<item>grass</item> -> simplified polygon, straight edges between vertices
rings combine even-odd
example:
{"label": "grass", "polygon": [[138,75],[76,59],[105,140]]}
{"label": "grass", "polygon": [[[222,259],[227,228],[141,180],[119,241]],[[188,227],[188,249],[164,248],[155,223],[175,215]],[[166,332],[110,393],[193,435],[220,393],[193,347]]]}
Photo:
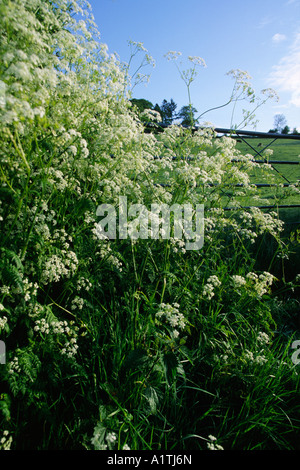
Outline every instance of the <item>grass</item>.
{"label": "grass", "polygon": [[[269,156],[271,161],[276,161],[299,162],[298,164],[273,164],[275,181],[279,183],[297,183],[300,179],[300,140],[294,140],[281,138],[273,142],[274,138],[251,138],[245,137],[243,141],[237,140],[237,149],[244,154],[249,153],[254,156],[256,160],[262,160],[262,155],[256,155],[255,150],[259,152],[268,147],[273,150],[273,155]],[[275,209],[278,213],[280,218],[285,222],[284,238],[286,243],[291,248],[292,255],[283,274],[281,268],[277,265],[276,271],[291,278],[297,271],[300,260],[300,251],[299,244],[290,242],[291,235],[300,225],[300,207],[280,208],[276,207]],[[278,204],[293,205],[300,204],[300,198],[299,194],[290,194],[287,187],[282,190],[281,202],[279,199]],[[261,197],[267,201],[266,205],[272,205],[276,199],[277,190],[270,188],[261,187],[260,190]],[[262,171],[258,171],[251,175],[251,181],[255,183],[270,183]],[[266,259],[270,259],[272,247],[265,245],[262,251],[266,257]],[[252,147],[251,149],[248,144]]]}
{"label": "grass", "polygon": [[[274,142],[272,138],[249,138],[245,137],[243,141],[237,139],[236,147],[243,155],[248,154],[254,156],[256,160],[262,160],[266,157],[262,155],[257,155],[256,152],[261,152],[266,148],[272,149],[273,155],[268,160],[275,161],[299,162],[299,163],[294,165],[288,164],[272,164],[273,170],[272,181],[275,185],[288,184],[294,184],[300,181],[300,144],[300,140],[279,139]],[[261,202],[258,204],[251,198],[241,198],[241,205],[246,206],[254,205],[265,205],[270,206],[274,204],[275,208],[278,212],[281,219],[288,223],[296,224],[300,222],[300,208],[278,208],[279,205],[295,205],[300,203],[300,199],[299,194],[292,191],[287,187],[282,188],[272,187],[270,188],[261,186],[259,191]],[[256,168],[250,175],[250,179],[251,183],[260,184],[270,184],[270,174],[265,172],[264,169]],[[168,179],[162,176],[159,181],[164,184],[168,184]],[[225,193],[231,198],[232,191]],[[223,201],[226,207],[227,196]],[[156,137],[160,140],[160,134]]]}
{"label": "grass", "polygon": [[[39,307],[39,318],[68,320],[70,329],[84,325],[84,335],[78,335],[79,352],[68,360],[60,351],[66,340],[63,333],[36,331],[36,317],[28,317],[28,306],[18,297],[3,298],[8,309],[19,314],[21,319],[7,339],[17,344],[8,343],[9,367],[16,354],[21,369],[12,374],[3,370],[1,404],[3,428],[12,431],[15,449],[86,449],[121,448],[126,444],[133,450],[206,450],[211,434],[224,449],[298,449],[300,412],[298,403],[299,375],[291,363],[289,346],[292,336],[300,334],[292,328],[287,337],[278,333],[287,318],[293,319],[298,306],[289,302],[291,313],[288,317],[285,306],[280,308],[269,293],[260,298],[254,288],[233,288],[231,275],[245,276],[254,269],[254,258],[260,256],[261,250],[250,253],[250,243],[229,225],[223,230],[223,220],[216,220],[216,227],[200,253],[183,253],[172,248],[169,239],[163,244],[140,239],[136,243],[111,241],[111,253],[123,261],[122,271],[109,263],[109,256],[99,257],[99,242],[91,237],[91,230],[80,213],[84,200],[78,196],[77,205],[66,190],[63,197],[55,186],[51,191],[51,207],[58,215],[63,211],[64,217],[57,217],[62,228],[66,227],[73,235],[73,248],[80,262],[74,278],[51,282],[30,300],[33,309]],[[17,268],[23,266],[17,255],[12,256],[11,246],[22,247],[21,229],[4,246],[5,258],[2,262],[3,285],[22,283],[22,278]],[[176,321],[177,303],[186,321],[185,329],[175,336],[173,326],[157,315],[164,302],[170,308]],[[78,294],[78,282],[83,275],[90,283],[90,289],[80,293],[85,308],[72,311],[72,305]],[[218,276],[219,282],[211,299],[205,298],[204,289],[211,275]],[[39,232],[27,242],[32,250],[40,250],[46,242]],[[174,183],[174,196],[188,190],[188,183],[184,187],[179,173]],[[270,346],[260,347],[256,340],[260,332],[266,332],[272,342]],[[13,210],[13,206],[7,196],[6,207]],[[9,422],[4,415],[7,406]],[[39,277],[28,274],[33,281]],[[53,243],[61,240],[53,236]],[[87,183],[82,176],[82,187]],[[32,256],[29,249],[26,260]]]}
{"label": "grass", "polygon": [[[256,150],[260,153],[267,145],[271,145],[267,148],[273,149],[273,154],[271,160],[295,161],[299,161],[300,151],[300,140],[279,139],[272,143],[272,139],[266,138],[248,138],[244,138],[245,142],[237,142],[237,147],[243,154],[248,153],[255,156],[255,151],[249,147],[246,142],[247,142]],[[291,179],[294,183],[297,179],[295,174],[289,170],[287,165],[284,172],[284,176]],[[300,177],[300,171],[298,174],[298,180]],[[256,159],[260,159],[259,155]]]}
{"label": "grass", "polygon": [[[275,182],[279,184],[296,183],[300,180],[300,140],[279,139],[272,143],[273,139],[265,138],[246,138],[244,142],[237,142],[237,149],[241,151],[243,154],[248,153],[254,156],[257,160],[261,160],[262,156],[254,154],[256,149],[258,152],[267,147],[273,150],[273,154],[270,158],[271,161],[276,161],[299,162],[297,165],[272,164],[275,176]],[[256,173],[251,175],[253,183],[269,183],[258,170]],[[299,195],[289,195],[281,202],[284,204],[299,204]],[[274,199],[274,192],[267,188],[261,188],[261,192],[264,198],[269,199]],[[300,209],[289,209],[290,216],[291,220],[298,216],[298,220],[300,223]],[[252,150],[246,142],[248,142],[253,148]],[[284,193],[288,194],[288,188]],[[287,215],[285,210],[285,220]]]}

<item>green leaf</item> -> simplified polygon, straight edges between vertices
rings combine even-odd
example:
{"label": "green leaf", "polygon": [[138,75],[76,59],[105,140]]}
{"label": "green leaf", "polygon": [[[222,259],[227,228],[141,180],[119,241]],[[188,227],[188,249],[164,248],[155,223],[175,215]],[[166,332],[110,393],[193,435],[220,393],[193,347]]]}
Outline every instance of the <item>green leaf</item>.
{"label": "green leaf", "polygon": [[146,351],[142,349],[137,349],[130,351],[126,358],[124,362],[124,365],[125,369],[131,369],[138,370],[143,369],[149,365],[149,359],[148,355]]}
{"label": "green leaf", "polygon": [[144,396],[149,406],[151,415],[152,414],[156,414],[157,409],[159,402],[159,400],[157,392],[153,387],[149,386],[150,387],[147,387],[145,391]]}
{"label": "green leaf", "polygon": [[179,365],[179,363],[178,359],[175,354],[171,352],[172,353],[167,353],[162,356],[162,361],[166,379],[169,385],[174,382],[175,379],[177,374],[177,369]]}
{"label": "green leaf", "polygon": [[2,414],[4,418],[4,419],[8,421],[10,418],[10,403],[11,401],[9,396],[5,393],[0,395],[0,411]]}

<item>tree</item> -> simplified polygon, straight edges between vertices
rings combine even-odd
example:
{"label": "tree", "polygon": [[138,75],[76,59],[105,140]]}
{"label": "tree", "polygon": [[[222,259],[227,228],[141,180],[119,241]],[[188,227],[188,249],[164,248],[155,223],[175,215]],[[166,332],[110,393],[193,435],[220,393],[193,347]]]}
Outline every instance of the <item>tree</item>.
{"label": "tree", "polygon": [[153,104],[149,101],[145,99],[141,99],[133,98],[130,100],[133,106],[136,106],[137,109],[139,114],[143,112],[146,109],[153,109]]}
{"label": "tree", "polygon": [[290,129],[288,125],[287,125],[282,129],[281,133],[286,135],[287,134],[291,133],[290,132]]}
{"label": "tree", "polygon": [[156,103],[153,109],[153,110],[158,112],[161,116],[161,118],[163,117],[163,113],[160,106],[159,107],[158,103]]}
{"label": "tree", "polygon": [[284,128],[287,124],[287,122],[285,116],[282,114],[278,114],[274,116],[274,127],[280,134]]}
{"label": "tree", "polygon": [[183,106],[180,110],[178,114],[178,118],[181,119],[181,124],[185,126],[193,126],[198,123],[197,122],[195,115],[197,112],[197,110],[193,107],[189,105],[185,106]]}
{"label": "tree", "polygon": [[169,102],[165,99],[164,99],[160,108],[162,117],[162,123],[166,125],[171,125],[177,116],[175,110],[176,112],[177,105],[172,98]]}

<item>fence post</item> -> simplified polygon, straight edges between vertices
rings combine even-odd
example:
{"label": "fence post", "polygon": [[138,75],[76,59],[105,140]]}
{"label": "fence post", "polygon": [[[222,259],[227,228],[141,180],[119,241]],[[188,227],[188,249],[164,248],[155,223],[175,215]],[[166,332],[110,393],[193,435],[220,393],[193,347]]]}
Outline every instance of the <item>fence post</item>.
{"label": "fence post", "polygon": [[5,341],[0,340],[0,364],[5,364],[6,362],[6,346],[4,342]]}

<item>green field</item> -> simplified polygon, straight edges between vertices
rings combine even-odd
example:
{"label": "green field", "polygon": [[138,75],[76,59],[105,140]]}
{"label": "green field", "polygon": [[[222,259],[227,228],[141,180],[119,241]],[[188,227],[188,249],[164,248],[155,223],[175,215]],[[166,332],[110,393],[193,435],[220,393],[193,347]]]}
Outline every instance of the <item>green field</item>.
{"label": "green field", "polygon": [[[244,155],[249,154],[259,161],[265,160],[264,149],[271,149],[274,153],[268,157],[268,162],[278,161],[299,162],[298,164],[277,164],[270,163],[270,167],[274,169],[271,173],[266,171],[262,166],[254,169],[250,176],[251,183],[258,184],[271,184],[275,185],[271,187],[260,186],[259,191],[261,202],[258,203],[248,195],[247,197],[240,197],[240,202],[243,207],[254,206],[274,206],[279,212],[281,218],[285,221],[295,223],[300,222],[300,208],[296,207],[284,208],[278,206],[296,205],[300,203],[300,197],[298,191],[293,188],[289,188],[287,184],[294,184],[300,181],[300,141],[288,139],[279,139],[274,142],[274,138],[267,138],[245,137],[244,139],[238,138],[236,141],[236,148]],[[232,187],[223,191],[224,195],[224,207],[226,207],[228,201],[235,191]],[[169,179],[164,176],[158,180],[164,184],[168,184]],[[283,183],[284,187],[277,187]],[[160,135],[156,136],[160,141]]]}
{"label": "green field", "polygon": [[[299,163],[294,165],[288,164],[272,164],[274,171],[275,181],[280,184],[295,183],[300,180],[300,145],[300,141],[287,139],[278,139],[274,143],[272,138],[246,138],[245,141],[237,142],[237,149],[244,154],[249,153],[258,160],[262,159],[263,150],[267,147],[273,150],[273,154],[270,158],[270,161],[276,161],[299,162]],[[280,209],[280,216],[288,222],[300,222],[300,208],[289,208],[285,209]],[[290,194],[290,190],[286,187],[281,192],[281,205],[294,205],[300,203],[300,198],[298,193]],[[274,188],[267,188],[263,187],[260,189],[262,197],[269,201],[275,200]],[[261,172],[257,171],[256,174],[251,175],[252,182],[257,183],[270,183]],[[261,155],[256,155],[256,151],[261,153]]]}
{"label": "green field", "polygon": [[[273,154],[270,160],[288,161],[289,162],[294,161],[299,163],[298,165],[290,165],[278,164],[273,166],[282,174],[282,178],[278,181],[286,182],[285,177],[289,182],[294,183],[300,179],[300,141],[285,139],[280,139],[272,143],[272,139],[264,138],[263,139],[257,138],[249,138],[245,140],[246,142],[237,142],[237,148],[243,153],[249,153],[259,159],[261,159],[260,155],[255,156],[255,151],[260,152],[267,147],[273,150]],[[254,149],[249,148],[250,144]]]}

